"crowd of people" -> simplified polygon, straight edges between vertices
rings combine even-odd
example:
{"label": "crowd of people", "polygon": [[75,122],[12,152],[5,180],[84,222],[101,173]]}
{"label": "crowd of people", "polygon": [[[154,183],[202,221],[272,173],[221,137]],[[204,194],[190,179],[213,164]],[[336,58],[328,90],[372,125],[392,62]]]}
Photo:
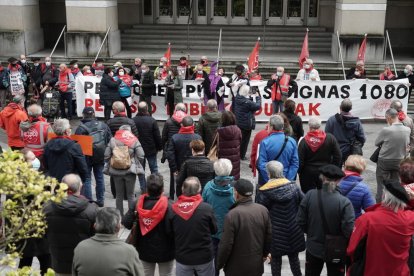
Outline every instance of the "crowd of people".
{"label": "crowd of people", "polygon": [[[148,66],[138,58],[130,70],[118,62],[113,67],[104,67],[101,60],[82,70],[85,75],[101,74],[100,100],[105,110],[105,121],[98,120],[92,107],[84,107],[79,126],[71,125],[73,80],[80,72],[76,61],[71,62],[70,69],[61,63],[58,72],[48,59],[30,74],[30,83],[41,91],[38,95],[41,101],[43,88],[57,85],[62,96],[61,113],[64,117],[49,123],[44,117],[42,106],[26,100],[26,90],[11,96],[10,101],[0,113],[0,127],[6,130],[9,148],[22,152],[25,159],[33,168],[68,185],[68,197],[60,203],[49,203],[44,210],[48,225],[45,237],[28,240],[19,267],[31,265],[33,257],[38,257],[43,274],[50,266],[59,275],[153,275],[157,264],[160,275],[172,275],[175,259],[175,273],[179,276],[193,275],[206,276],[218,275],[222,268],[226,275],[262,275],[266,259],[271,263],[272,275],[281,275],[282,256],[288,256],[292,275],[302,275],[298,254],[306,249],[305,275],[320,275],[325,263],[329,275],[344,275],[346,270],[352,275],[409,275],[414,269],[414,256],[410,250],[414,233],[414,127],[412,118],[404,112],[402,102],[394,99],[385,115],[387,125],[379,132],[375,141],[376,150],[370,159],[376,163],[376,197],[362,177],[367,165],[362,153],[366,138],[362,122],[352,111],[352,102],[345,98],[340,105],[340,112],[329,118],[323,131],[320,117],[310,117],[306,133],[301,118],[295,114],[295,102],[289,98],[296,88],[296,82],[279,66],[266,87],[271,90],[274,110],[266,126],[251,139],[252,130],[256,128],[254,113],[261,108],[261,94],[248,84],[251,79],[242,65],[236,66],[235,73],[225,85],[220,77],[225,71],[210,64],[205,56],[193,71],[185,58],[180,59],[180,65],[170,69],[164,57],[152,75]],[[195,124],[182,101],[182,78],[199,80],[203,87],[206,111]],[[170,116],[161,130],[151,114],[151,97],[155,79],[164,79],[167,87],[166,102]],[[128,99],[135,90],[130,88],[133,79],[139,79],[138,92],[141,96],[137,115],[132,119]],[[298,73],[297,77],[318,82],[319,76],[310,59]],[[92,155],[85,155],[81,146],[71,138],[72,134],[92,136]],[[257,184],[240,177],[240,163],[249,157],[252,173],[257,179]],[[109,175],[111,191],[116,200],[116,208],[105,207],[105,175]],[[170,173],[169,191],[164,191],[164,178],[158,171],[158,163],[168,162]],[[24,75],[25,56],[18,61],[10,58],[9,72],[16,70]],[[231,89],[231,110],[224,110],[223,88],[226,84]],[[359,78],[366,73],[359,62],[348,77]],[[117,237],[123,227],[132,229],[126,243]],[[412,68],[407,66],[404,76],[413,81]],[[140,186],[139,197],[136,191],[137,178]],[[385,69],[383,78],[392,78]],[[96,189],[94,199],[92,189],[94,180]],[[124,200],[128,201],[128,209],[124,210]],[[39,80],[33,75],[39,69]],[[249,156],[247,152],[250,143],[252,148]]]}

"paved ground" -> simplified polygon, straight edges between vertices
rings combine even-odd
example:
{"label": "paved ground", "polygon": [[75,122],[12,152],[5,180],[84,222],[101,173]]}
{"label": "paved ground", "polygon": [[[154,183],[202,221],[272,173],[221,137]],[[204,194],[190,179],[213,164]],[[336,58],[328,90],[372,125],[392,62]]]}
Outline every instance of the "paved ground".
{"label": "paved ground", "polygon": [[[375,164],[369,161],[369,157],[375,149],[374,142],[380,129],[384,127],[385,123],[367,123],[363,125],[367,137],[367,141],[364,147],[364,156],[367,160],[368,165],[367,169],[363,174],[364,179],[369,185],[374,196],[376,191],[375,170]],[[159,172],[164,176],[165,182],[165,191],[169,191],[169,171],[167,162],[163,164],[159,163]],[[115,201],[110,193],[109,178],[106,178],[106,183],[105,206],[115,207]],[[248,166],[249,161],[242,161],[241,168],[241,177],[254,181],[255,181]],[[287,257],[284,256],[282,268],[282,275],[291,275],[291,274]],[[0,144],[3,148],[7,148],[7,138],[3,130],[0,130]],[[265,127],[265,124],[258,124],[252,136],[253,137],[259,131]],[[304,268],[305,254],[302,252],[300,256],[302,270],[304,273]],[[270,269],[270,265],[265,264],[265,276],[271,275]],[[126,238],[129,232],[125,229],[120,232],[122,237]],[[72,122],[74,129],[79,123],[77,120]],[[137,181],[136,189],[138,195],[139,188],[139,184]],[[164,123],[160,122],[159,125],[161,130]],[[326,275],[326,271],[325,268],[322,275]],[[125,200],[124,202],[124,208],[127,208]],[[305,132],[307,132],[307,126],[305,126]],[[159,153],[158,158],[159,161],[161,157]],[[248,153],[250,153],[250,147],[249,145]],[[149,169],[147,166],[147,176]]]}

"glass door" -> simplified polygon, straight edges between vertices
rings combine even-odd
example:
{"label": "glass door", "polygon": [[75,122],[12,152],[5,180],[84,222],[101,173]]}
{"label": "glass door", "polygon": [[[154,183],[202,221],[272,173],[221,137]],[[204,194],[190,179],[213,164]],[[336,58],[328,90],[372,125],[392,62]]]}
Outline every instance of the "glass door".
{"label": "glass door", "polygon": [[287,11],[285,19],[285,25],[303,25],[303,19],[304,1],[302,0],[284,0],[287,5]]}
{"label": "glass door", "polygon": [[285,0],[266,0],[267,2],[266,8],[267,16],[266,20],[268,25],[283,25],[284,23],[284,10],[286,5],[284,5]]}
{"label": "glass door", "polygon": [[242,25],[247,25],[248,23],[248,1],[246,0],[232,0],[231,3],[231,24]]}
{"label": "glass door", "polygon": [[253,25],[262,25],[262,16],[263,4],[264,0],[253,0],[251,23]]}
{"label": "glass door", "polygon": [[[228,9],[228,5],[227,0],[212,0],[212,19],[211,23],[214,24],[227,24]],[[230,1],[232,0],[228,0]]]}
{"label": "glass door", "polygon": [[308,12],[307,25],[310,26],[317,26],[318,24],[319,6],[319,0],[308,0]]}
{"label": "glass door", "polygon": [[197,15],[197,24],[207,24],[207,0],[192,0],[195,1],[196,6],[195,8]]}
{"label": "glass door", "polygon": [[266,20],[269,25],[303,25],[304,0],[267,0],[267,16]]}
{"label": "glass door", "polygon": [[176,0],[176,12],[177,16],[176,23],[179,24],[187,24],[188,22],[189,17],[191,13],[190,10],[191,12],[190,0]]}
{"label": "glass door", "polygon": [[157,22],[163,24],[172,24],[174,23],[173,6],[173,0],[159,0],[154,2],[158,2],[158,6],[157,9],[158,13],[157,18]]}
{"label": "glass door", "polygon": [[154,21],[152,20],[154,19],[153,12],[153,5],[152,0],[145,0],[142,2],[143,6],[143,23],[146,24],[153,24]]}

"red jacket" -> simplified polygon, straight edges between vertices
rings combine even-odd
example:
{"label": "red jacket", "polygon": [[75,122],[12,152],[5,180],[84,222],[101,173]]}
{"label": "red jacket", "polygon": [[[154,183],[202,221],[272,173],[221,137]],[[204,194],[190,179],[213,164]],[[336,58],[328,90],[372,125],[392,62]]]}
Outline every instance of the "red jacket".
{"label": "red jacket", "polygon": [[259,145],[263,139],[267,137],[269,134],[269,133],[266,126],[266,129],[260,131],[256,134],[252,143],[251,153],[250,158],[250,166],[252,170],[254,178],[256,175],[256,170],[257,172],[256,166],[256,162],[258,158],[258,153]]}
{"label": "red jacket", "polygon": [[23,148],[25,145],[20,136],[20,129],[19,127],[20,123],[28,120],[28,116],[22,107],[15,103],[10,103],[5,107],[3,111],[0,112],[0,127],[6,131],[8,138],[8,145],[11,147],[19,147]]}
{"label": "red jacket", "polygon": [[353,232],[351,236],[347,251],[348,255],[353,259],[353,255],[360,241],[367,235],[366,251],[365,270],[364,276],[410,276],[410,271],[407,264],[411,238],[414,234],[414,211],[399,210],[397,213],[378,204],[369,208],[366,213],[359,217],[356,221]]}

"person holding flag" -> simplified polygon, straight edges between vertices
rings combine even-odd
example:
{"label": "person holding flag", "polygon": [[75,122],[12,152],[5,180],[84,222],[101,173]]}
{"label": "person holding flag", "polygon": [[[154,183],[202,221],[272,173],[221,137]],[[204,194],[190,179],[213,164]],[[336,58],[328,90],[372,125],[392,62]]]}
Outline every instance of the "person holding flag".
{"label": "person holding flag", "polygon": [[359,50],[356,65],[356,67],[351,67],[346,76],[346,79],[364,79],[366,78],[365,63],[366,45],[367,41],[367,34],[365,34],[365,36]]}

